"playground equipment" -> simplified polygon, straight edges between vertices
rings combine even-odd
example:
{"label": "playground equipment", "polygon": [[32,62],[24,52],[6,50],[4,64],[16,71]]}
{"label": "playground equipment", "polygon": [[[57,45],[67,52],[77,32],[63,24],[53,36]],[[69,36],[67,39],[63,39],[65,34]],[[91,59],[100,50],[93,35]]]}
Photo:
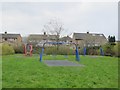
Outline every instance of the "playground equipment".
{"label": "playground equipment", "polygon": [[100,47],[100,55],[104,56],[104,53],[102,47]]}
{"label": "playground equipment", "polygon": [[30,55],[28,56],[32,56],[32,53],[33,49],[31,44],[24,44],[24,52],[25,56]]}
{"label": "playground equipment", "polygon": [[69,43],[59,42],[45,42],[43,45],[42,50],[40,54],[40,62],[42,62],[43,53],[44,53],[45,44],[60,45],[68,44],[72,44],[75,45],[75,49],[76,47],[75,51],[76,57],[76,61],[80,61],[80,58],[78,49],[77,44],[73,43]]}
{"label": "playground equipment", "polygon": [[86,55],[86,47],[84,47],[84,55]]}
{"label": "playground equipment", "polygon": [[[100,55],[103,56],[104,56],[104,52],[101,46],[100,49]],[[84,55],[86,55],[86,47],[84,47],[83,52]]]}

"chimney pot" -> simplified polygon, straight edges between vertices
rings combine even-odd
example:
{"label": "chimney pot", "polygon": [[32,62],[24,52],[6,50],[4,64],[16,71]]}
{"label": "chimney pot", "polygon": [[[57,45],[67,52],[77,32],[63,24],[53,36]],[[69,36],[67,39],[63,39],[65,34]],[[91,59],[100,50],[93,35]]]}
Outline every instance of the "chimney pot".
{"label": "chimney pot", "polygon": [[46,35],[46,32],[44,32],[44,35]]}
{"label": "chimney pot", "polygon": [[7,34],[7,31],[5,31],[5,34]]}
{"label": "chimney pot", "polygon": [[89,34],[89,32],[86,33]]}

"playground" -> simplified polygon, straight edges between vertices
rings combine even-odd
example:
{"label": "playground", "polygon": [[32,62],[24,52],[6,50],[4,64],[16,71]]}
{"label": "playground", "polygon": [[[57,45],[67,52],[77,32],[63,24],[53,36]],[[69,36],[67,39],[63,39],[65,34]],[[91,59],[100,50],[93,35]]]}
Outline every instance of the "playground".
{"label": "playground", "polygon": [[[43,55],[42,60],[42,62],[40,62],[40,55],[38,54],[34,54],[31,56],[26,56],[22,54],[14,54],[16,55],[12,55],[2,56],[2,82],[3,88],[117,88],[118,86],[118,58],[114,57],[98,56],[80,55],[80,61],[76,61],[75,58],[77,56],[73,55],[68,55],[68,57],[66,59],[64,55],[57,55],[53,57],[52,55]],[[73,63],[71,64],[66,64],[70,66],[63,65],[59,66],[54,64],[54,66],[51,64],[48,65],[47,62],[54,60],[60,63],[59,61],[69,62]]]}

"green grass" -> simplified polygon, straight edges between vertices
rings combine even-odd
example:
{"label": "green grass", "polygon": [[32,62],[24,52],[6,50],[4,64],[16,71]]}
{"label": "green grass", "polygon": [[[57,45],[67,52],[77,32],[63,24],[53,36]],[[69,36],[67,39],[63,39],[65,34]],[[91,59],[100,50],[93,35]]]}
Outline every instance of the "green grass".
{"label": "green grass", "polygon": [[0,56],[0,90],[2,89],[2,58]]}
{"label": "green grass", "polygon": [[[19,55],[13,55],[3,56],[2,59],[2,82],[3,88],[117,88],[118,86],[118,58],[112,57],[99,57],[81,56],[80,59],[81,59],[79,63],[85,65],[85,67],[76,67],[58,66],[50,67],[43,63],[44,62],[39,62],[39,55],[34,55],[31,57],[27,57],[17,54]],[[59,56],[54,57],[50,56],[45,56],[43,57],[44,61],[46,59],[50,60],[54,59],[59,60],[65,60],[64,56],[59,55]],[[71,56],[68,57],[69,60],[75,62],[75,57],[71,55]]]}

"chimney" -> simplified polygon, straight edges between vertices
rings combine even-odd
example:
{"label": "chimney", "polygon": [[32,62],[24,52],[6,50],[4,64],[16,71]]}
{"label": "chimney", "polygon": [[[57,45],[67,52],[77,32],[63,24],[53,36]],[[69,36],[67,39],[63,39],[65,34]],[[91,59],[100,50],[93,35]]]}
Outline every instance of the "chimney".
{"label": "chimney", "polygon": [[46,32],[44,32],[44,35],[46,35]]}
{"label": "chimney", "polygon": [[5,34],[7,34],[7,31],[5,31]]}

